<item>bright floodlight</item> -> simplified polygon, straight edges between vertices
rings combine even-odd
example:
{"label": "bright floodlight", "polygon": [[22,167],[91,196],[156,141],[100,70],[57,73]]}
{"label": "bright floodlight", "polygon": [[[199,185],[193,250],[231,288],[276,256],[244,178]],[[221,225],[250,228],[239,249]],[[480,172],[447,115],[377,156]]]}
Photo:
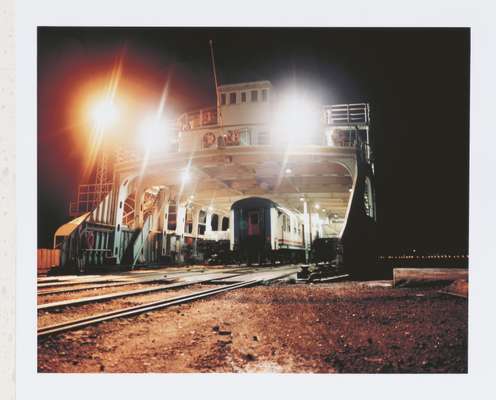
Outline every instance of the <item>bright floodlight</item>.
{"label": "bright floodlight", "polygon": [[181,177],[182,183],[184,184],[190,181],[191,178],[189,172],[186,170],[182,172]]}
{"label": "bright floodlight", "polygon": [[146,152],[151,152],[163,150],[167,147],[169,132],[166,120],[164,118],[154,115],[152,115],[144,120],[140,127],[139,134],[139,138],[142,146]]}
{"label": "bright floodlight", "polygon": [[305,144],[311,142],[310,138],[314,135],[320,124],[320,109],[318,105],[307,96],[302,93],[293,92],[282,99],[276,110],[273,130],[276,137],[276,141],[283,142],[287,142],[291,144]]}
{"label": "bright floodlight", "polygon": [[104,99],[94,104],[90,112],[90,116],[93,124],[96,129],[105,129],[117,121],[118,115],[117,107],[115,105],[112,101],[108,99]]}

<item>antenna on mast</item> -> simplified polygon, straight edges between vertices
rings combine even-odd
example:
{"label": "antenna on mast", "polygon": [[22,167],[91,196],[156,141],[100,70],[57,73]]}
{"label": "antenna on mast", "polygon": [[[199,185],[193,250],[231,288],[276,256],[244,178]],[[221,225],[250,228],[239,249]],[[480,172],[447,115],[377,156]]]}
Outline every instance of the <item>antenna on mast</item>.
{"label": "antenna on mast", "polygon": [[222,128],[222,117],[220,107],[220,103],[219,92],[217,76],[215,62],[213,46],[213,41],[209,40],[212,64],[214,79],[216,94],[216,102],[217,116],[218,122],[221,128]]}

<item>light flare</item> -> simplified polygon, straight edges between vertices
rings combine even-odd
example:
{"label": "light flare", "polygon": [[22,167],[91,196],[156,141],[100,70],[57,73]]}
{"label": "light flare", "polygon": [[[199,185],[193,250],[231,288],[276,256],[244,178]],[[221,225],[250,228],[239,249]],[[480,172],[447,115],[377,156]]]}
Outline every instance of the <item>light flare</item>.
{"label": "light flare", "polygon": [[111,124],[116,122],[118,115],[117,108],[115,102],[117,91],[121,77],[123,66],[124,52],[123,50],[115,63],[112,70],[109,81],[103,95],[89,110],[89,115],[91,122],[91,144],[87,164],[85,169],[84,176],[88,177],[91,172],[94,168],[96,161],[98,155],[102,149],[105,131],[109,128]]}
{"label": "light flare", "polygon": [[143,176],[147,166],[151,153],[155,151],[166,151],[171,138],[170,139],[171,133],[168,126],[167,116],[165,114],[164,110],[169,91],[169,78],[163,88],[163,89],[159,104],[155,113],[145,119],[140,127],[139,138],[144,149],[144,154],[141,169],[140,176]]}

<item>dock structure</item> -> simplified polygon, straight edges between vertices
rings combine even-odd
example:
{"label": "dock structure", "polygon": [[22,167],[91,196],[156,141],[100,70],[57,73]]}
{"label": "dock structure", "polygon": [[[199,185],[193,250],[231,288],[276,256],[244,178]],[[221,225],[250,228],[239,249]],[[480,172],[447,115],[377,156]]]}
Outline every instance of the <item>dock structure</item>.
{"label": "dock structure", "polygon": [[[70,214],[74,219],[61,227],[55,232],[54,247],[61,250],[60,267],[81,272],[95,266],[106,267],[115,265],[132,266],[155,263],[183,263],[204,262],[218,245],[232,240],[232,220],[231,205],[238,200],[250,197],[260,197],[269,199],[298,216],[302,220],[304,245],[307,262],[315,239],[334,238],[338,243],[337,262],[351,268],[362,265],[373,252],[376,215],[373,153],[370,138],[370,112],[368,103],[331,105],[314,104],[303,96],[278,96],[268,80],[218,86],[218,106],[188,112],[173,121],[158,121],[148,129],[144,148],[122,143],[111,156],[101,156],[101,160],[112,160],[112,165],[100,170],[113,171],[105,182],[100,175],[98,183],[80,185],[76,201],[71,203]],[[297,229],[285,226],[281,229]]]}

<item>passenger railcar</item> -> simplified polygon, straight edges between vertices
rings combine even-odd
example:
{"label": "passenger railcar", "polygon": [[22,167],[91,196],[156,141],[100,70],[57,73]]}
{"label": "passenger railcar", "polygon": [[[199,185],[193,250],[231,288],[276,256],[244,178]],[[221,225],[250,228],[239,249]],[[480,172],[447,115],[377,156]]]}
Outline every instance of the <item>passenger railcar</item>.
{"label": "passenger railcar", "polygon": [[287,261],[297,262],[304,260],[304,230],[301,216],[281,207],[271,200],[257,197],[251,197],[234,202],[231,208],[231,221],[233,221],[230,240],[231,248],[239,262],[256,263],[262,264],[266,262]]}

